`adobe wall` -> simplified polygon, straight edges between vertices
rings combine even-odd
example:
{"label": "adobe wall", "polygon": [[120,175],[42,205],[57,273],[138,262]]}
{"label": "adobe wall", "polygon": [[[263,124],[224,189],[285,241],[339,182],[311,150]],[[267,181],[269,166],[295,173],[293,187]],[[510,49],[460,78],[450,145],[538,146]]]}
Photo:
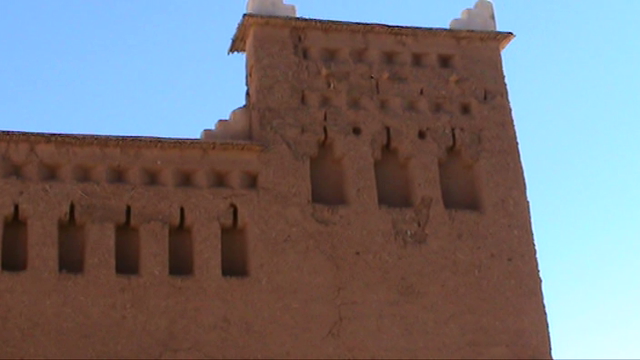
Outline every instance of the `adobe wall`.
{"label": "adobe wall", "polygon": [[[523,177],[497,41],[425,31],[411,35],[354,32],[347,27],[330,30],[289,19],[277,24],[255,22],[247,28],[246,46],[252,142],[237,143],[1,134],[2,170],[0,208],[6,219],[2,238],[14,253],[8,270],[0,273],[1,357],[32,357],[387,358],[549,358],[550,347]],[[29,253],[25,269],[17,260],[25,242]],[[85,249],[82,270],[78,270],[79,248]]]}

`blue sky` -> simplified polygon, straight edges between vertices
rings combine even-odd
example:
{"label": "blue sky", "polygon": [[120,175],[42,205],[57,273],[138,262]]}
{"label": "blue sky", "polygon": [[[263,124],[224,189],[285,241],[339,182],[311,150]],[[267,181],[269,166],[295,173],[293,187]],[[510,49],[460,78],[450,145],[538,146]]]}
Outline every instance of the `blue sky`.
{"label": "blue sky", "polygon": [[[526,176],[553,348],[555,358],[640,358],[640,140],[640,68],[639,23],[640,0],[602,2],[569,0],[555,1],[495,0],[499,29],[516,33],[517,39],[504,51],[504,63]],[[62,0],[4,0],[0,2],[0,129],[47,132],[195,137],[244,103],[244,56],[227,56],[228,45],[245,7],[244,0]],[[466,7],[472,6],[473,0],[289,0],[298,6],[299,15],[307,17],[443,28]]]}

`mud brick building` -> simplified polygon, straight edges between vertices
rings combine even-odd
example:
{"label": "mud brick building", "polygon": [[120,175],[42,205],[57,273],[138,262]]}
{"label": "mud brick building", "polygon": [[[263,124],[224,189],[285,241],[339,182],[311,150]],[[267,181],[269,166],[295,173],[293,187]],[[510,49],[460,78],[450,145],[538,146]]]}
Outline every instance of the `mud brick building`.
{"label": "mud brick building", "polygon": [[435,358],[550,358],[549,337],[522,168],[500,55],[514,35],[503,32],[403,27],[245,14],[238,28],[229,51],[246,53],[247,103],[214,130],[204,132],[201,139],[173,139],[85,136],[0,132],[1,271],[0,276],[0,357],[57,358],[112,357],[141,358]]}

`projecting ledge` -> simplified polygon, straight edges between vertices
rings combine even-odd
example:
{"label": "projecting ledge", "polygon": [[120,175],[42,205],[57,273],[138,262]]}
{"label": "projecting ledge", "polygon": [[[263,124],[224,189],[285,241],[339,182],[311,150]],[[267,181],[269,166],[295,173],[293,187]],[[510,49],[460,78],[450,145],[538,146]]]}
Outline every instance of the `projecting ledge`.
{"label": "projecting ledge", "polygon": [[362,23],[291,17],[271,16],[251,14],[245,14],[242,19],[233,38],[229,53],[240,53],[246,51],[246,42],[252,26],[261,25],[300,28],[318,29],[324,31],[346,31],[362,33],[378,33],[394,35],[427,37],[432,36],[453,38],[459,40],[495,41],[499,43],[500,49],[504,49],[516,36],[510,32],[467,30],[398,26],[370,23]]}
{"label": "projecting ledge", "polygon": [[84,135],[66,134],[34,133],[24,132],[0,131],[0,143],[15,142],[24,142],[32,144],[45,144],[49,143],[70,145],[129,148],[133,147],[146,148],[155,148],[160,149],[165,148],[214,150],[227,151],[248,151],[259,152],[263,150],[264,146],[255,142],[230,140],[205,141],[198,139],[162,138],[156,137]]}

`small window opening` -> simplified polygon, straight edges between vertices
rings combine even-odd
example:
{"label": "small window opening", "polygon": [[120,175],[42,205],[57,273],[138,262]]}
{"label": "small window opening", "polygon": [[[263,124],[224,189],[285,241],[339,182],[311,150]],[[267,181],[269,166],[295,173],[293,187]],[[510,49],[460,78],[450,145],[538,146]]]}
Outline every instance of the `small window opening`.
{"label": "small window opening", "polygon": [[381,99],[379,102],[379,106],[380,110],[385,111],[389,110],[389,101],[386,99]]}
{"label": "small window opening", "polygon": [[354,50],[351,52],[351,56],[353,63],[360,64],[366,62],[366,56],[367,50],[365,49],[356,49],[358,50]]}
{"label": "small window opening", "polygon": [[116,252],[116,273],[124,275],[135,275],[139,274],[140,253],[140,240],[138,228],[133,227],[131,221],[131,207],[127,205],[125,222],[116,228],[116,244],[115,248]]}
{"label": "small window opening", "polygon": [[322,60],[325,62],[334,62],[338,59],[339,51],[338,49],[332,49],[328,48],[322,50]]}
{"label": "small window opening", "polygon": [[310,160],[310,172],[312,196],[312,202],[325,205],[342,205],[346,203],[344,187],[344,178],[342,160],[336,157],[332,146],[328,141],[327,129],[325,127],[325,138],[319,148],[317,155]]}
{"label": "small window opening", "polygon": [[41,164],[38,169],[38,179],[41,181],[55,181],[57,177],[57,168],[54,166],[45,164]]}
{"label": "small window opening", "polygon": [[332,98],[326,95],[322,95],[321,98],[320,103],[320,107],[324,108],[328,108],[332,106]]}
{"label": "small window opening", "polygon": [[451,150],[444,159],[439,162],[440,184],[443,203],[446,209],[453,209],[479,211],[481,207],[480,196],[475,168],[474,164],[463,156],[459,151]]}
{"label": "small window opening", "polygon": [[106,172],[106,181],[111,184],[119,184],[126,183],[126,174],[124,169],[116,168],[109,168]]}
{"label": "small window opening", "polygon": [[349,97],[348,106],[349,108],[355,110],[360,110],[362,109],[361,105],[361,101],[359,97],[351,97],[350,99]]}
{"label": "small window opening", "polygon": [[425,65],[425,59],[424,61],[425,55],[423,54],[417,53],[413,53],[415,54],[412,54],[412,66],[417,67],[424,67]]}
{"label": "small window opening", "polygon": [[21,220],[19,212],[19,207],[16,203],[14,206],[13,216],[9,219],[5,219],[2,237],[2,246],[1,265],[2,271],[11,272],[21,272],[27,269],[28,252],[27,235],[27,223]]}
{"label": "small window opening", "polygon": [[84,166],[77,166],[71,171],[73,171],[72,176],[74,181],[81,183],[84,183],[92,181],[91,177],[92,169],[89,168]]}
{"label": "small window opening", "polygon": [[390,51],[386,51],[388,52],[383,52],[382,56],[383,58],[383,63],[387,65],[393,65],[397,63],[399,54],[396,52]]}
{"label": "small window opening", "polygon": [[156,186],[160,184],[160,174],[159,170],[153,169],[144,169],[142,172],[142,183],[143,185],[152,186]]}
{"label": "small window opening", "polygon": [[231,208],[233,215],[233,221],[231,227],[221,227],[221,269],[223,277],[245,277],[249,275],[248,266],[248,247],[246,233],[245,229],[240,229],[238,223],[238,209],[236,205],[232,203]]}
{"label": "small window opening", "polygon": [[441,68],[445,69],[449,69],[453,67],[453,55],[442,54],[438,56],[438,63],[440,67]]}
{"label": "small window opening", "polygon": [[470,115],[472,111],[471,106],[471,104],[467,103],[462,103],[460,106],[460,113],[463,115]]}
{"label": "small window opening", "polygon": [[194,186],[194,184],[195,172],[191,171],[180,170],[176,170],[174,174],[174,183],[176,187],[190,187]]}
{"label": "small window opening", "polygon": [[182,206],[180,209],[180,218],[178,226],[170,228],[169,241],[169,274],[172,276],[188,276],[193,275],[193,243],[191,230],[186,226],[185,215],[185,211]]}
{"label": "small window opening", "polygon": [[379,205],[397,208],[411,207],[411,198],[408,174],[408,164],[401,161],[398,152],[391,147],[391,131],[387,127],[387,138],[386,143],[381,152],[381,158],[375,161],[375,172],[378,201]]}
{"label": "small window opening", "polygon": [[84,271],[85,253],[85,228],[81,225],[77,224],[75,213],[75,205],[71,203],[68,214],[68,220],[59,222],[58,231],[58,250],[59,272],[64,273],[79,274]]}
{"label": "small window opening", "polygon": [[250,172],[242,172],[239,176],[239,187],[242,189],[256,189],[258,186],[258,176],[256,173]]}
{"label": "small window opening", "polygon": [[418,110],[419,110],[417,101],[413,100],[407,100],[405,104],[405,110],[409,112],[418,112]]}

